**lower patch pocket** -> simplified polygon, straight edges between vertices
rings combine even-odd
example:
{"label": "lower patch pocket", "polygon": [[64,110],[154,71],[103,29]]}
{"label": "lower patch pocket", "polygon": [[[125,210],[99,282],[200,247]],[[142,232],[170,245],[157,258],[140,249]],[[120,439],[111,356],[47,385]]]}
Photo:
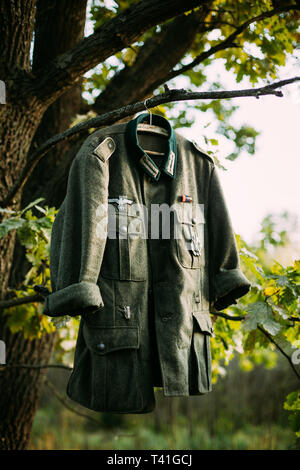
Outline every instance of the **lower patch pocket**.
{"label": "lower patch pocket", "polygon": [[91,404],[91,408],[98,411],[117,412],[139,412],[143,407],[143,401],[140,386],[140,376],[138,372],[138,358],[137,353],[140,346],[139,327],[91,327],[84,323],[83,330],[83,336],[87,346],[91,354],[91,365],[92,377],[90,385]]}
{"label": "lower patch pocket", "polygon": [[193,312],[193,331],[190,355],[190,395],[199,394],[203,394],[212,390],[212,362],[210,341],[213,333],[213,328],[209,312]]}

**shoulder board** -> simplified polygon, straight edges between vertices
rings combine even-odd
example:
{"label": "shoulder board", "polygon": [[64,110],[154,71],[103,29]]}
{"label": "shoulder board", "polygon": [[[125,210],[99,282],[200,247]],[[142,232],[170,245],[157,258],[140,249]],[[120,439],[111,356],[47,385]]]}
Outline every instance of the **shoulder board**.
{"label": "shoulder board", "polygon": [[116,148],[115,140],[111,137],[106,137],[93,151],[94,154],[98,157],[104,162],[105,162],[109,159]]}
{"label": "shoulder board", "polygon": [[191,141],[192,144],[197,151],[201,153],[201,155],[205,157],[210,161],[213,163],[214,163],[214,161],[212,157],[204,150],[194,141]]}

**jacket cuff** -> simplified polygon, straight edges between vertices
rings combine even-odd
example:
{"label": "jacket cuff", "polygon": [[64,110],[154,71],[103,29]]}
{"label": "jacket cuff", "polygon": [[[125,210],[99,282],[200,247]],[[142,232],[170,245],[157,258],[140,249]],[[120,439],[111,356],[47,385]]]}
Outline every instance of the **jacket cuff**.
{"label": "jacket cuff", "polygon": [[81,283],[76,283],[54,292],[50,294],[46,297],[43,313],[46,315],[53,317],[66,315],[75,316],[83,314],[83,313],[92,312],[104,306],[99,287],[97,284],[86,282],[79,282]]}
{"label": "jacket cuff", "polygon": [[214,295],[214,306],[216,310],[222,310],[233,304],[237,304],[236,299],[241,297],[247,294],[250,289],[251,285],[247,278],[245,276],[240,269],[234,269],[221,272],[215,276],[214,283],[215,290]]}

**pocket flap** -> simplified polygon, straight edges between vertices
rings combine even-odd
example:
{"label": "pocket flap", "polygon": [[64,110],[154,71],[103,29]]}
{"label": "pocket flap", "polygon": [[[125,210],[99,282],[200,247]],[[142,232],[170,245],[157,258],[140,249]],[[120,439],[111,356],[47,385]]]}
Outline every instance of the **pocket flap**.
{"label": "pocket flap", "polygon": [[203,224],[205,223],[204,210],[203,204],[177,204],[175,210],[176,216],[179,223],[183,223],[191,225]]}
{"label": "pocket flap", "polygon": [[205,312],[193,312],[193,316],[195,319],[201,331],[202,331],[208,334],[213,335],[214,330],[212,324],[211,318],[209,313]]}
{"label": "pocket flap", "polygon": [[104,355],[113,351],[125,349],[138,349],[140,344],[139,331],[138,327],[121,326],[111,327],[95,327],[89,326],[84,322],[83,329],[83,336],[86,342],[88,348],[100,355]]}

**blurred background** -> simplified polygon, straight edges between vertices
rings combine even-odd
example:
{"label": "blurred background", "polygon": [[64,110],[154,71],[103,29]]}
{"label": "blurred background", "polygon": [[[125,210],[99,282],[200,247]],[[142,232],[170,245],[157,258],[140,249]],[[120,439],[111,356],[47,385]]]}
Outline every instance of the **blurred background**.
{"label": "blurred background", "polygon": [[[39,284],[50,289],[49,255],[51,227],[65,195],[69,168],[82,143],[94,129],[90,127],[55,146],[36,164],[22,190],[8,208],[0,208],[0,291],[1,299],[12,300],[11,306],[2,308],[0,318],[0,338],[6,341],[8,367],[0,369],[0,449],[300,449],[300,365],[292,357],[300,348],[300,165],[299,142],[300,102],[299,80],[281,88],[283,95],[188,101],[162,104],[151,111],[167,118],[176,131],[197,143],[214,158],[235,232],[243,271],[252,283],[251,291],[234,305],[213,317],[215,335],[211,340],[214,390],[204,397],[164,397],[161,390],[156,390],[156,411],[145,415],[123,415],[91,412],[66,398],[66,386],[73,363],[79,318],[55,325],[43,312],[43,301],[28,301],[27,297],[37,295],[32,286]],[[23,7],[21,16],[14,2],[0,2],[0,26],[5,42],[0,61],[0,73],[14,78],[7,81],[7,104],[0,107],[0,150],[6,157],[1,163],[1,195],[18,180],[20,172],[45,141],[84,121],[164,92],[165,88],[215,92],[256,88],[299,76],[299,1],[207,0],[193,10],[167,14],[161,19],[157,7],[149,15],[156,14],[157,23],[143,29],[137,40],[131,43],[132,32],[123,19],[130,7],[134,12],[139,2],[134,0],[39,0],[35,3],[19,0]],[[105,42],[109,22],[116,20],[123,24],[125,39],[118,32]],[[41,109],[36,105],[35,96],[23,96],[29,82],[35,75],[32,85],[40,100]],[[40,364],[60,365],[66,368],[39,368]],[[80,42],[94,33],[93,41]],[[12,38],[15,28],[23,34]]]}
{"label": "blurred background", "polygon": [[44,386],[42,398],[34,422],[30,445],[30,449],[197,449],[290,449],[297,448],[296,438],[289,424],[287,411],[282,408],[286,395],[297,387],[297,379],[287,366],[284,358],[273,368],[260,364],[256,365],[249,371],[242,371],[238,359],[233,360],[227,370],[227,375],[219,380],[214,386],[214,390],[205,396],[189,397],[164,397],[160,389],[156,393],[156,410],[148,415],[125,415],[90,412],[64,396],[69,373],[61,370],[51,371],[49,375],[57,393],[64,398],[67,404],[82,413],[87,414],[89,418],[82,417],[69,410],[62,404],[48,387]]}
{"label": "blurred background", "polygon": [[[205,396],[195,397],[164,397],[161,390],[156,390],[156,410],[148,415],[122,415],[90,412],[69,400],[65,394],[69,372],[62,370],[50,370],[47,376],[64,402],[64,405],[46,384],[34,422],[30,448],[39,449],[284,449],[299,448],[299,439],[295,433],[298,427],[284,408],[285,398],[299,387],[299,380],[285,357],[269,341],[253,351],[237,346],[246,340],[236,341],[233,347],[225,343],[231,336],[231,332],[227,339],[223,324],[219,331],[223,344],[212,341],[212,355],[215,347],[214,376],[214,391]],[[300,187],[299,183],[300,165],[299,143],[300,101],[299,85],[295,84],[283,89],[284,97],[237,98],[216,103],[186,102],[163,105],[151,110],[170,120],[178,132],[197,143],[214,156],[219,167],[218,171],[235,231],[248,249],[257,256],[262,269],[269,274],[276,261],[285,266],[292,265],[295,259],[300,259]],[[217,89],[222,83],[222,89],[234,89],[236,85],[236,70],[226,67],[227,58],[220,57],[205,68],[205,78],[202,82],[202,89]],[[82,97],[91,105],[101,93],[98,87],[99,76],[103,77],[103,64],[86,73]],[[287,54],[285,64],[277,68],[277,78],[282,80],[299,74],[299,52],[295,49],[292,54]],[[76,334],[76,330],[60,341],[52,362],[62,357],[71,367]],[[190,89],[198,85],[193,73],[170,80],[169,87]],[[239,88],[252,88],[254,78],[245,73],[239,81]],[[108,72],[118,66],[118,61],[113,57],[104,62]],[[242,261],[244,273],[255,283],[256,279],[252,269]],[[92,33],[94,23],[89,16],[85,28],[85,35]],[[97,18],[96,2],[90,4],[92,19]],[[264,80],[257,74],[255,86],[264,86]],[[115,2],[105,1],[102,6],[113,9]],[[260,51],[251,44],[251,52],[259,58]],[[210,41],[217,40],[220,32],[210,33]],[[83,417],[67,409],[66,405],[88,416]],[[240,330],[242,324],[238,323],[233,330]],[[65,347],[63,356],[59,349]],[[74,124],[81,120],[79,116]]]}

